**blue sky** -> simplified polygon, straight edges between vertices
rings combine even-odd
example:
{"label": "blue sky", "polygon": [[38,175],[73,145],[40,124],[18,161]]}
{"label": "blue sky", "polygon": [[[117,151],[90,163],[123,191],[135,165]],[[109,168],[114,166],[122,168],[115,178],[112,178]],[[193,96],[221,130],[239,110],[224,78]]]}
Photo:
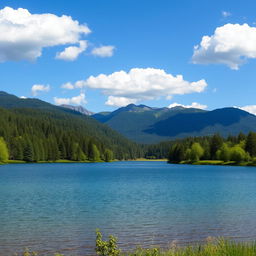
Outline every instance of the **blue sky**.
{"label": "blue sky", "polygon": [[[13,28],[1,31],[6,24],[6,19],[10,19],[11,12],[4,11],[0,20],[0,61],[0,89],[18,96],[35,97],[53,103],[69,102],[73,104],[76,102],[95,112],[115,109],[119,106],[132,102],[146,104],[151,106],[162,107],[177,103],[190,106],[193,102],[203,105],[207,105],[208,110],[229,106],[250,106],[252,110],[255,104],[256,82],[255,72],[256,68],[254,41],[254,30],[256,19],[256,1],[169,1],[165,0],[151,1],[120,0],[66,1],[1,1],[0,7],[3,11],[6,6],[11,7],[14,11],[18,8],[26,9],[33,16],[37,14],[43,15],[47,13],[54,15],[57,19],[63,15],[71,16],[71,21],[78,21],[79,25],[90,29],[92,33],[77,32],[76,39],[67,39],[65,43],[58,37],[53,35],[58,26],[51,24],[45,34],[40,33],[40,25],[29,38],[23,38],[24,31],[18,36],[10,37],[15,41],[12,45],[5,39]],[[86,49],[79,54],[71,52],[71,56],[64,52],[61,58],[56,58],[56,54],[62,52],[69,47],[76,47],[75,52],[80,49],[80,41],[86,42]],[[208,49],[199,46],[199,51],[196,57],[192,58],[195,52],[194,46],[199,45],[205,35],[212,36]],[[213,50],[224,42],[228,42],[228,49],[221,50],[221,54]],[[68,82],[72,84],[73,89],[65,89],[60,87]],[[221,40],[215,33],[216,28],[221,28],[220,34],[225,38]],[[16,14],[15,22],[24,22]],[[35,49],[40,52],[42,56],[36,56]],[[77,86],[76,82],[83,80],[82,85]],[[182,75],[182,82],[175,76]],[[41,85],[34,88],[34,94],[32,90],[32,85]],[[244,59],[246,63],[240,63],[240,59]],[[109,75],[119,71],[114,77]],[[242,26],[245,22],[249,27]],[[101,73],[104,78],[98,78]],[[41,19],[38,15],[34,19]],[[87,80],[92,75],[93,79]]]}

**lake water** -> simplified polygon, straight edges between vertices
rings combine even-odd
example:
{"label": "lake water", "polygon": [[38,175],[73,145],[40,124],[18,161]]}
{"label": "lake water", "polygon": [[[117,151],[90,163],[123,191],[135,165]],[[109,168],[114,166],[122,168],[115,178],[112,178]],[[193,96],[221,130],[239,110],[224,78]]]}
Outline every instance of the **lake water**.
{"label": "lake water", "polygon": [[119,244],[123,250],[127,250],[140,246],[147,247],[154,246],[168,247],[172,241],[182,244],[204,241],[208,236],[224,236],[243,241],[256,239],[256,167],[193,166],[185,165],[171,165],[164,162],[116,162],[114,163],[77,164],[34,164],[4,165],[0,166],[0,256],[7,256],[26,247],[35,249],[43,254],[53,255],[54,252],[60,252],[66,255],[83,255],[93,253],[95,241],[95,229],[100,228],[104,235],[115,234],[119,239]]}

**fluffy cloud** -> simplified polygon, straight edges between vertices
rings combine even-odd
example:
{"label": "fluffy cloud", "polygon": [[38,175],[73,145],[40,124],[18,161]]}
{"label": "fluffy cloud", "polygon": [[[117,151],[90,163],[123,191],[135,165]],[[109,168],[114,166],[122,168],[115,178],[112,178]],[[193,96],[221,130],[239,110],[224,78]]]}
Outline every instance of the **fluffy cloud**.
{"label": "fluffy cloud", "polygon": [[50,90],[50,86],[48,85],[44,85],[36,84],[32,86],[31,91],[33,96],[39,95],[37,94],[40,92],[48,92]]}
{"label": "fluffy cloud", "polygon": [[92,54],[96,56],[103,57],[109,57],[113,56],[114,51],[115,47],[113,46],[100,46],[102,47],[95,48],[92,50]]}
{"label": "fluffy cloud", "polygon": [[54,100],[55,104],[60,105],[65,104],[70,105],[74,104],[77,105],[81,105],[86,103],[85,96],[85,94],[84,93],[80,93],[80,95],[72,97],[73,98],[60,98],[54,97]]}
{"label": "fluffy cloud", "polygon": [[185,105],[177,103],[173,103],[168,106],[168,108],[171,108],[179,106],[186,108],[191,108],[202,109],[206,109],[207,107],[207,105],[205,105],[195,102],[194,102],[190,105]]}
{"label": "fluffy cloud", "polygon": [[196,64],[210,64],[215,63],[220,64],[224,64],[235,70],[239,69],[239,66],[244,63],[247,59],[252,58],[256,58],[256,27],[252,27],[247,24],[239,25],[241,24],[228,24],[217,28],[212,36],[204,36],[201,41],[200,45],[194,46],[194,53],[192,58],[192,62]]}
{"label": "fluffy cloud", "polygon": [[105,104],[111,106],[116,106],[120,107],[122,106],[126,106],[132,103],[136,103],[138,100],[139,99],[135,99],[123,97],[119,97],[109,96],[108,99]]}
{"label": "fluffy cloud", "polygon": [[[5,8],[0,10],[0,34],[4,36],[0,36],[0,62],[11,60],[11,61],[28,60],[34,60],[41,56],[44,47],[49,47],[68,44],[75,44],[81,42],[80,39],[81,35],[85,35],[90,33],[90,29],[85,25],[81,25],[76,21],[71,18],[73,17],[62,15],[63,16],[58,16],[49,13],[43,14],[32,14],[26,9],[21,8],[15,9],[6,6]],[[71,51],[75,55],[74,53],[77,49],[66,48],[63,54],[65,56],[72,56]]]}
{"label": "fluffy cloud", "polygon": [[248,105],[243,107],[238,107],[234,106],[237,108],[241,109],[250,113],[256,115],[256,105]]}
{"label": "fluffy cloud", "polygon": [[61,52],[57,53],[56,58],[56,59],[60,59],[68,61],[72,61],[76,60],[79,55],[86,50],[88,45],[87,41],[83,40],[80,40],[79,42],[79,46],[72,46],[65,48],[65,50]]}
{"label": "fluffy cloud", "polygon": [[68,83],[65,87],[74,88],[84,88],[84,87],[101,90],[101,92],[109,97],[106,103],[108,105],[122,106],[144,100],[152,100],[167,96],[180,95],[192,93],[200,93],[206,88],[207,84],[204,79],[194,82],[189,82],[183,79],[182,75],[174,76],[165,72],[164,70],[151,68],[132,68],[129,72],[121,71],[115,72],[109,75],[101,74],[97,76],[91,76],[86,80],[80,80],[73,84]]}
{"label": "fluffy cloud", "polygon": [[69,82],[66,83],[62,85],[61,84],[61,88],[69,90],[71,90],[75,89],[75,86]]}
{"label": "fluffy cloud", "polygon": [[[127,98],[126,102],[132,103],[142,100],[151,100],[156,99],[170,95],[180,95],[197,92],[198,93],[203,91],[207,85],[206,80],[200,80],[196,82],[191,82],[185,81],[181,75],[174,76],[165,72],[164,70],[151,68],[134,68],[127,72],[123,71],[115,72],[109,75],[101,74],[97,76],[91,76],[84,82],[84,86],[95,89],[99,89],[106,95],[113,96],[107,102],[109,105],[111,101],[112,106],[116,101],[125,103],[125,100],[122,98]],[[122,99],[121,101],[116,98]]]}

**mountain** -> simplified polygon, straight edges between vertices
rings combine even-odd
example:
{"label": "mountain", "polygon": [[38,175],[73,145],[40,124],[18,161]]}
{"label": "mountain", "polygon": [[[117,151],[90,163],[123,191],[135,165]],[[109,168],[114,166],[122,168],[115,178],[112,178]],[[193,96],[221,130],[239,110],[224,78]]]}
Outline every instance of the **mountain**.
{"label": "mountain", "polygon": [[106,124],[110,127],[132,140],[141,143],[145,143],[147,144],[191,136],[204,136],[218,133],[223,136],[235,135],[241,132],[247,133],[256,130],[256,116],[242,110],[235,108],[224,108],[211,111],[202,110],[200,109],[179,107],[169,108],[154,108],[143,105],[137,105],[131,104],[129,105],[118,109],[112,112],[105,112],[96,114],[92,116],[99,121]]}
{"label": "mountain", "polygon": [[[107,126],[88,116],[82,114],[74,110],[61,107],[36,99],[22,99],[13,95],[4,92],[0,92],[0,136],[4,137],[8,145],[11,155],[20,151],[20,147],[28,146],[28,151],[49,152],[44,154],[45,159],[49,154],[52,155],[51,151],[59,152],[63,150],[68,159],[72,159],[74,155],[78,154],[82,155],[84,154],[88,156],[93,145],[97,146],[100,155],[103,156],[105,151],[108,149],[114,152],[114,156],[119,159],[136,157],[140,150],[137,145]],[[35,148],[31,148],[32,144]]]}
{"label": "mountain", "polygon": [[63,104],[60,106],[62,107],[76,111],[84,115],[85,115],[89,116],[94,114],[94,113],[81,106],[75,106]]}

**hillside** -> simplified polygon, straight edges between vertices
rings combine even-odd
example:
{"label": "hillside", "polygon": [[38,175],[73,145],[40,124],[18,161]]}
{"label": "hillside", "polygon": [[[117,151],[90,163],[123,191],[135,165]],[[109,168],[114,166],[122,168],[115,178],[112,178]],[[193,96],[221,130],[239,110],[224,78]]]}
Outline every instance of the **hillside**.
{"label": "hillside", "polygon": [[131,104],[115,111],[96,114],[92,116],[99,121],[106,124],[110,127],[119,132],[128,138],[134,141],[147,144],[191,136],[204,136],[218,133],[223,136],[234,135],[238,134],[240,132],[246,133],[256,130],[256,116],[242,110],[235,108],[226,108],[209,111],[191,108],[176,107],[172,108],[153,108],[143,105],[138,106]]}
{"label": "hillside", "polygon": [[[114,153],[114,157],[120,159],[136,157],[139,152],[138,146],[107,126],[88,116],[83,115],[79,112],[53,105],[37,99],[21,99],[13,95],[2,92],[0,94],[0,135],[6,140],[12,158],[15,159],[14,155],[17,155],[17,149],[20,153],[26,144],[29,150],[41,152],[45,151],[41,160],[55,160],[57,154],[63,154],[62,158],[67,159],[78,158],[73,155],[83,154],[88,158],[91,153],[92,144],[96,146],[101,158],[103,158],[104,152],[108,149]],[[51,151],[55,151],[54,155]]]}

